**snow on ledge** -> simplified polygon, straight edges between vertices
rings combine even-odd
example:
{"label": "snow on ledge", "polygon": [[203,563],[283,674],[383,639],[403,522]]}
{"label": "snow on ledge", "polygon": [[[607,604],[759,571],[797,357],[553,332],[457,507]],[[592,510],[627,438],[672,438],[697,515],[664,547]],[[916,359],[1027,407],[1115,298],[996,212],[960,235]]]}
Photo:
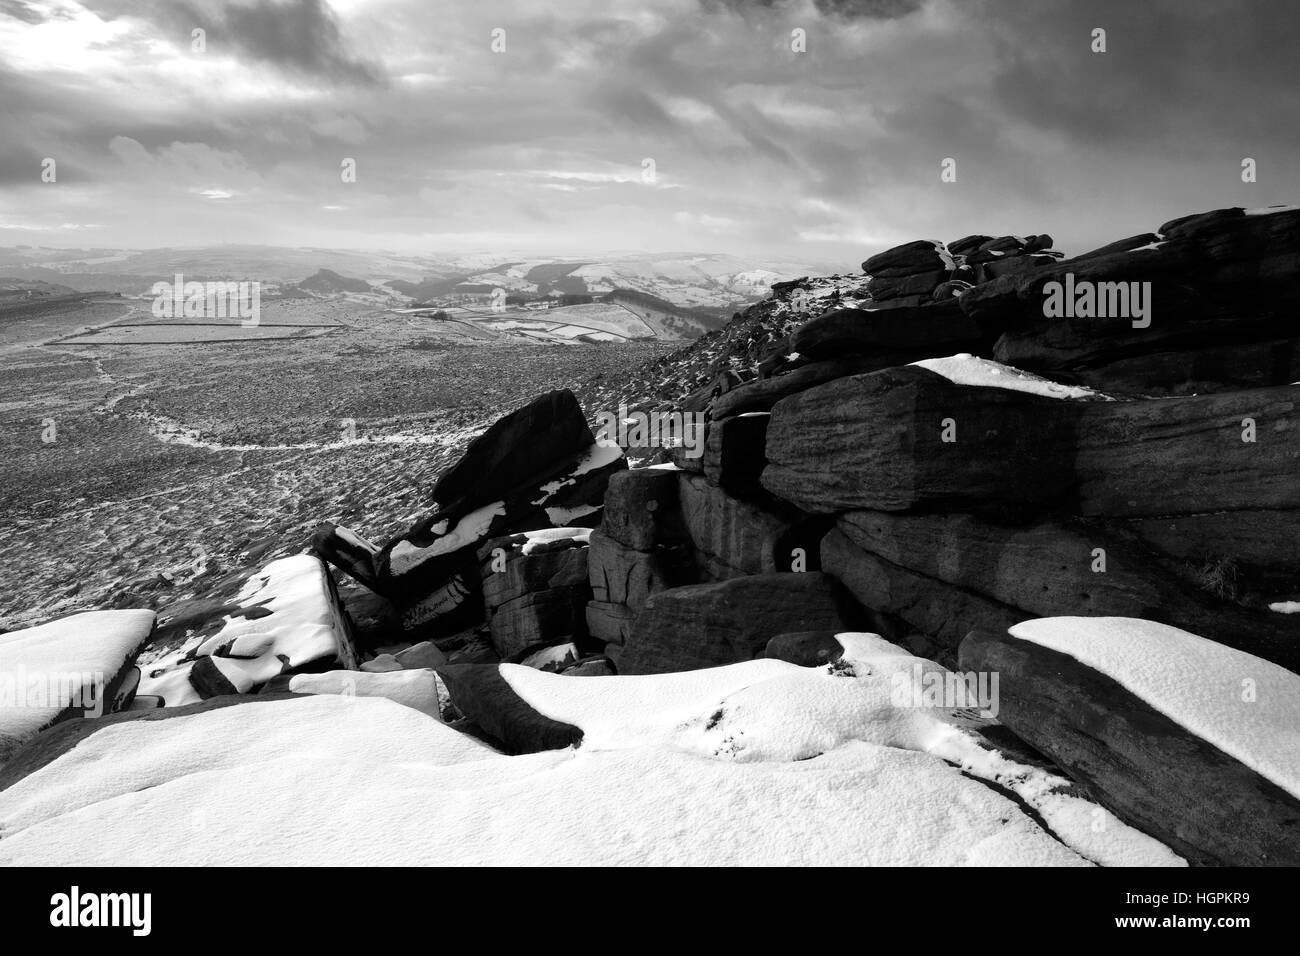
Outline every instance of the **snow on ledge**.
{"label": "snow on ledge", "polygon": [[1221,750],[1300,799],[1300,676],[1270,662],[1170,626],[1134,618],[1110,617],[1056,617],[1026,621],[1009,628],[1012,636],[1067,655],[1109,677],[1184,728]]}
{"label": "snow on ledge", "polygon": [[1079,399],[1114,400],[1089,388],[1059,384],[1013,367],[966,353],[960,353],[949,357],[920,360],[910,364],[936,373],[958,385],[999,388],[1059,399]]}

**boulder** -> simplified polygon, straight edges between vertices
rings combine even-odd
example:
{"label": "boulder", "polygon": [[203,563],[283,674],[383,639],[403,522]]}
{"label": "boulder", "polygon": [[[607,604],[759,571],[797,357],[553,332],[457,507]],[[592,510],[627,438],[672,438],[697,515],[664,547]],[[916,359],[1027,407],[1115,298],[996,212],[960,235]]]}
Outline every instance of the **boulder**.
{"label": "boulder", "polygon": [[503,534],[557,528],[593,525],[598,523],[608,477],[627,466],[620,447],[592,443],[577,457],[563,462],[549,477],[517,486],[506,497],[464,512],[439,511],[422,520],[413,529],[386,544],[377,559],[381,592],[403,608],[426,598],[474,561],[475,552],[482,544]]}
{"label": "boulder", "polygon": [[438,480],[433,489],[432,498],[441,510],[462,513],[484,504],[506,498],[520,486],[540,483],[555,476],[557,464],[582,456],[595,440],[581,406],[570,389],[551,391],[498,420],[470,443],[461,459]]}
{"label": "boulder", "polygon": [[582,730],[572,725],[553,720],[541,714],[516,693],[502,676],[498,665],[449,664],[437,669],[455,707],[498,743],[505,752],[516,755],[578,746],[582,740]]}
{"label": "boulder", "polygon": [[1145,233],[1110,243],[1073,258],[1075,262],[1086,259],[1126,252],[1152,245],[1160,241],[1160,237],[1154,233]]}
{"label": "boulder", "polygon": [[932,299],[937,302],[958,298],[974,286],[972,282],[960,279],[952,279],[939,284],[931,294]]}
{"label": "boulder", "polygon": [[935,350],[979,349],[980,344],[993,340],[976,322],[964,313],[956,299],[913,308],[871,309],[842,309],[827,313],[807,322],[794,335],[794,347],[796,351],[815,360],[837,359],[849,355],[881,355],[881,368],[891,364],[899,364],[936,354]]}
{"label": "boulder", "polygon": [[873,299],[879,300],[916,295],[929,295],[937,285],[949,278],[952,269],[941,267],[937,269],[897,276],[875,276],[868,282],[867,289]]}
{"label": "boulder", "polygon": [[[960,656],[963,670],[1000,674],[1000,720],[1079,782],[1120,817],[1162,841],[1194,863],[1243,866],[1300,865],[1300,798],[1279,784],[1270,757],[1228,752],[1242,747],[1285,748],[1294,735],[1294,703],[1300,696],[1300,677],[1174,628],[1117,618],[1058,618],[1019,626],[1010,633],[977,630],[962,642]],[[1198,724],[1211,728],[1209,738],[1189,728]],[[1247,678],[1259,696],[1247,696],[1242,689]],[[1033,637],[1049,624],[1048,642]],[[1289,771],[1294,778],[1294,749],[1292,745]]]}
{"label": "boulder", "polygon": [[766,658],[781,660],[805,667],[818,667],[842,659],[845,650],[833,631],[805,631],[778,635],[769,640],[762,656]]}
{"label": "boulder", "polygon": [[930,240],[917,240],[894,247],[869,258],[862,263],[862,271],[873,278],[903,276],[926,271],[933,271],[952,267],[951,257],[941,242]]}
{"label": "boulder", "polygon": [[947,244],[948,251],[951,255],[964,257],[975,252],[982,246],[993,239],[993,237],[982,235],[971,235]]}
{"label": "boulder", "polygon": [[481,622],[483,618],[483,603],[477,562],[473,555],[465,554],[460,557],[459,564],[441,584],[435,585],[429,593],[401,608],[399,619],[402,632],[412,642],[428,639],[449,637]]}
{"label": "boulder", "polygon": [[802,630],[854,630],[864,617],[846,592],[832,577],[818,573],[775,573],[742,577],[722,582],[677,588],[652,595],[633,627],[618,661],[619,674],[648,674],[697,669],[753,659],[762,653],[768,641],[778,634]]}
{"label": "boulder", "polygon": [[765,447],[769,463],[761,478],[767,491],[811,513],[831,513],[848,509],[901,510],[922,506],[978,509],[1021,508],[1058,501],[1071,490],[1074,423],[1085,404],[1007,389],[959,385],[928,369],[910,366],[836,380],[780,401],[773,410]]}

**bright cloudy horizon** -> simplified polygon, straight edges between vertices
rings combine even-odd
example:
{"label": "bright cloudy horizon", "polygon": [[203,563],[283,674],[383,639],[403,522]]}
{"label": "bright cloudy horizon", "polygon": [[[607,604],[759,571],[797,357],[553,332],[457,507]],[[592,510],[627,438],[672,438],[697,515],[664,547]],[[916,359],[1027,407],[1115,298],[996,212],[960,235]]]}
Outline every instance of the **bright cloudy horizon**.
{"label": "bright cloudy horizon", "polygon": [[[180,0],[0,0],[0,244],[111,249],[253,244],[402,251],[490,251],[569,255],[599,251],[697,251],[849,262],[907,239],[1050,231],[1061,249],[1076,253],[1204,208],[1295,202],[1300,195],[1299,21],[1290,2],[1218,3],[1207,0],[1154,0],[1148,3],[981,0],[649,0],[566,0],[564,4],[399,0]],[[1241,162],[1249,156],[1257,165],[1257,182],[1242,183]],[[955,160],[955,182],[940,178],[945,159]],[[1105,30],[1106,52],[1094,52],[1097,28]],[[52,158],[55,182],[41,179]]]}

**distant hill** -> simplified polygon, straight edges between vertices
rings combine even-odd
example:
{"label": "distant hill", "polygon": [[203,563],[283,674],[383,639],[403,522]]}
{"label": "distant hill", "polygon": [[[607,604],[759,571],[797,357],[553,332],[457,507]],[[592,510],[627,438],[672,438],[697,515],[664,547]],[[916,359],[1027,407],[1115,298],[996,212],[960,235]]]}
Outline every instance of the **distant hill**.
{"label": "distant hill", "polygon": [[365,293],[374,291],[372,286],[364,280],[347,278],[331,270],[322,268],[311,276],[297,283],[298,288],[313,293],[329,295],[339,294],[347,292],[358,293]]}

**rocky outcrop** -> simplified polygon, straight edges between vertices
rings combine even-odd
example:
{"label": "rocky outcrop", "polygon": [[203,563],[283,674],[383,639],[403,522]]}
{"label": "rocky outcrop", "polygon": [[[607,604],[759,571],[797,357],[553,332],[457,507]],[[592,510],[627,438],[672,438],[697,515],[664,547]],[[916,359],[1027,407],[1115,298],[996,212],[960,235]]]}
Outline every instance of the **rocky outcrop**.
{"label": "rocky outcrop", "polygon": [[580,406],[570,390],[553,391],[499,420],[471,443],[462,459],[439,479],[433,490],[434,511],[405,532],[376,549],[354,533],[327,523],[319,528],[312,544],[325,558],[398,607],[403,625],[410,639],[448,636],[482,619],[481,582],[476,552],[485,542],[505,534],[598,523],[605,489],[611,475],[627,467],[622,451],[617,445],[597,443]]}
{"label": "rocky outcrop", "polygon": [[[1233,387],[1281,385],[1295,380],[1285,343],[1295,338],[1290,319],[1300,294],[1300,210],[1262,210],[1250,214],[1239,208],[1185,217],[1160,226],[1160,234],[1135,237],[1026,273],[1015,273],[978,285],[960,298],[961,305],[975,320],[1008,329],[994,350],[996,359],[1032,371],[1071,375],[1099,385],[1141,394],[1192,394]],[[1081,288],[1091,283],[1144,283],[1150,315],[1135,322],[1129,310],[1099,314],[1096,306],[1055,316],[1045,314],[1048,282]],[[1248,373],[1250,362],[1264,350],[1270,359]],[[1110,285],[1100,293],[1107,296],[1130,292]],[[1161,360],[1139,361],[1158,354]]]}

